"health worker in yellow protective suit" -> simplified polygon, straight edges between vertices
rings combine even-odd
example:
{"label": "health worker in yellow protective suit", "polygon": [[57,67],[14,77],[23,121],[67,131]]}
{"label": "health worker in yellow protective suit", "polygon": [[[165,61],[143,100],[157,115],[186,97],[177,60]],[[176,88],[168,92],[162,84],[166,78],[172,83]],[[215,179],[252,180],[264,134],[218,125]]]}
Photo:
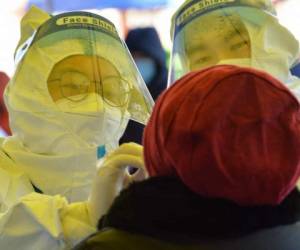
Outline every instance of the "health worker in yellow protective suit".
{"label": "health worker in yellow protective suit", "polygon": [[271,0],[188,0],[180,7],[173,17],[172,22],[171,34],[173,41],[173,45],[169,79],[169,85],[182,76],[192,71],[219,64],[231,64],[241,66],[251,67],[266,71],[283,82],[300,98],[300,80],[290,74],[290,69],[298,63],[299,53],[299,43],[291,33],[279,23]]}
{"label": "health worker in yellow protective suit", "polygon": [[5,100],[9,113],[12,136],[0,141],[0,249],[11,250],[15,249],[30,250],[69,249],[85,237],[94,232],[98,219],[105,213],[115,196],[120,190],[126,176],[126,166],[143,167],[141,146],[133,144],[122,145],[116,152],[110,152],[118,146],[118,141],[124,131],[129,118],[145,124],[152,109],[153,101],[124,43],[119,37],[114,25],[103,17],[87,12],[71,12],[52,16],[34,7],[23,18],[21,24],[21,38],[15,54],[17,66],[16,71],[5,92]]}

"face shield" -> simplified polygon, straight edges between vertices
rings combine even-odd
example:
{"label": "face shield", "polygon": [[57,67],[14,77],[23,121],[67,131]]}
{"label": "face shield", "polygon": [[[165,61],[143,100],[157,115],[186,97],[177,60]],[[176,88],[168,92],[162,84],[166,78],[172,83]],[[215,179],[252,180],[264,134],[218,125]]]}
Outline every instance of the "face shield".
{"label": "face shield", "polygon": [[16,52],[16,58],[17,66],[15,76],[9,87],[7,95],[7,102],[11,112],[29,112],[33,114],[41,114],[45,117],[54,116],[65,121],[69,128],[76,134],[80,134],[82,138],[90,144],[104,144],[113,139],[117,141],[123,132],[129,118],[145,125],[149,117],[153,104],[153,100],[146,87],[123,40],[119,37],[114,25],[103,17],[88,12],[69,12],[52,17],[38,28],[31,37],[21,44]]}
{"label": "face shield", "polygon": [[[286,80],[290,66],[295,63],[299,50],[299,45],[297,41],[290,32],[279,24],[275,16],[275,11],[270,0],[237,0],[209,1],[196,0],[192,1],[187,1],[177,12],[173,17],[172,30],[173,47],[172,51],[169,78],[169,85],[173,83],[179,78],[191,71],[198,70],[218,64],[232,64],[243,66],[253,67],[267,71],[282,80]],[[286,37],[285,41],[281,38]]]}

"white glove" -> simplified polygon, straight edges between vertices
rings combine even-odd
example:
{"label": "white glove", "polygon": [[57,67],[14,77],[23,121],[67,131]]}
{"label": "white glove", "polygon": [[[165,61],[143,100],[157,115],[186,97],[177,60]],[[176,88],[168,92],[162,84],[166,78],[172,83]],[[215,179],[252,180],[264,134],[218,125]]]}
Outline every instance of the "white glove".
{"label": "white glove", "polygon": [[[127,143],[122,145],[114,151],[110,153],[104,158],[102,163],[98,170],[97,175],[94,181],[92,189],[91,194],[88,201],[88,208],[91,221],[96,227],[99,219],[104,215],[105,215],[112,204],[115,198],[120,192],[123,188],[127,186],[130,182],[137,180],[145,179],[147,174],[145,170],[143,158],[143,146],[133,143]],[[139,169],[134,175],[129,175],[127,170],[128,166],[135,167]]]}

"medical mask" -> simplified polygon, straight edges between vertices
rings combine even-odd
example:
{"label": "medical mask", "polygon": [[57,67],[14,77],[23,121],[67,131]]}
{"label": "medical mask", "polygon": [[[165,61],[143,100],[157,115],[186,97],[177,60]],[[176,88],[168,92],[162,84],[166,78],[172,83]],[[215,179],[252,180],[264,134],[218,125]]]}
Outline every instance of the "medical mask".
{"label": "medical mask", "polygon": [[153,79],[156,73],[156,66],[155,61],[149,58],[138,58],[134,60],[146,84],[149,85]]}
{"label": "medical mask", "polygon": [[[123,119],[121,112],[119,109],[112,107],[105,103],[99,95],[94,93],[92,93],[77,102],[72,101],[68,99],[64,98],[56,102],[57,106],[65,113],[64,118],[70,129],[72,133],[78,136],[90,146],[96,146],[103,145],[113,139],[117,134]],[[80,100],[80,96],[76,96],[76,100]]]}
{"label": "medical mask", "polygon": [[[58,107],[62,112],[69,113],[74,113],[83,114],[81,115],[87,114],[96,113],[104,110],[104,102],[102,97],[95,93],[92,93],[88,94],[84,94],[73,96],[72,95],[72,99],[64,98],[60,99],[55,102]],[[72,101],[74,100],[79,100],[77,101]]]}
{"label": "medical mask", "polygon": [[[19,112],[17,118],[14,122],[18,124],[22,124],[22,130],[15,130],[17,136],[7,138],[2,147],[4,151],[12,157],[17,164],[21,165],[23,170],[29,177],[33,184],[46,194],[51,195],[60,194],[67,198],[69,202],[74,202],[86,200],[90,192],[91,184],[96,172],[97,161],[103,157],[108,152],[117,147],[120,136],[124,131],[128,121],[122,118],[121,112],[117,112],[115,108],[104,105],[103,111],[96,112],[92,103],[88,102],[80,106],[68,103],[62,104],[66,101],[61,101],[58,105],[62,107],[71,107],[73,111],[82,111],[84,105],[90,112],[85,115],[72,112],[67,113],[61,112],[55,115],[25,112]],[[46,136],[41,136],[41,132],[47,128]],[[21,142],[19,138],[24,138]],[[24,129],[26,133],[22,133]]]}
{"label": "medical mask", "polygon": [[251,67],[252,63],[251,64],[251,59],[249,58],[233,58],[235,59],[230,59],[222,60],[217,63],[217,65],[234,65],[242,67]]}
{"label": "medical mask", "polygon": [[257,54],[253,54],[252,58],[246,58],[234,59],[222,60],[218,62],[218,65],[234,65],[242,67],[250,67],[267,72],[283,82],[288,83],[290,73],[283,58],[279,56],[275,55],[271,55],[264,57],[259,57],[258,59],[259,53],[255,53]]}

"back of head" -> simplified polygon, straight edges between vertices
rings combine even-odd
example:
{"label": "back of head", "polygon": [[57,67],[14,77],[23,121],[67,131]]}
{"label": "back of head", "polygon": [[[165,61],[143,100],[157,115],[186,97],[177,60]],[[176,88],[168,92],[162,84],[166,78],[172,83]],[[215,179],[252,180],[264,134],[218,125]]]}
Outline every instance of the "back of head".
{"label": "back of head", "polygon": [[229,66],[216,66],[200,71],[191,73],[180,79],[167,91],[158,100],[144,134],[145,162],[151,176],[157,176],[170,175],[177,176],[193,191],[202,196],[208,197],[229,199],[241,205],[275,205],[280,203],[294,188],[300,174],[300,147],[299,104],[296,98],[277,80],[265,73],[252,69]]}

